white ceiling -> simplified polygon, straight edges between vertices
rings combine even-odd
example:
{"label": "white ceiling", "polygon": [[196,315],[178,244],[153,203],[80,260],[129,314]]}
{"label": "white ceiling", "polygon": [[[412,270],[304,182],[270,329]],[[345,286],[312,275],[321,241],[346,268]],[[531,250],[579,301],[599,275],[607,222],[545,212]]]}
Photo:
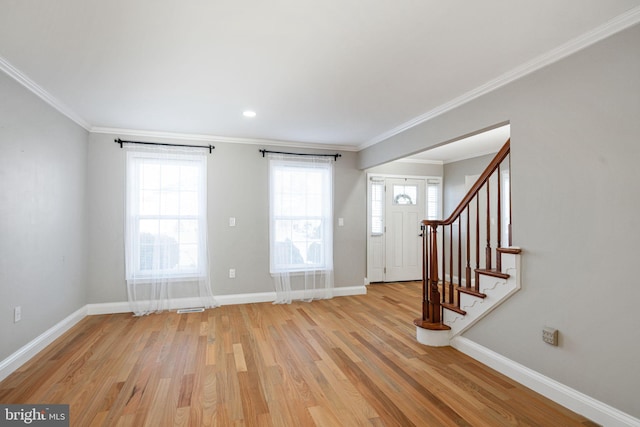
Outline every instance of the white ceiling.
{"label": "white ceiling", "polygon": [[[242,142],[262,140],[310,144],[356,150],[367,146],[509,80],[559,58],[620,29],[640,21],[640,0],[485,0],[481,1],[389,0],[186,0],[0,0],[0,68],[20,81],[89,130],[161,135],[169,133]],[[246,108],[258,112],[254,120],[241,116]]]}

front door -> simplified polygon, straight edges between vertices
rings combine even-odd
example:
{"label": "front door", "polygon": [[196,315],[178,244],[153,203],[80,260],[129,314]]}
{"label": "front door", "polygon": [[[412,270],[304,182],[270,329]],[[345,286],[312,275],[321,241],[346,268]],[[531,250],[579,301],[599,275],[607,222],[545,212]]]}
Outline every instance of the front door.
{"label": "front door", "polygon": [[385,210],[386,224],[385,253],[386,263],[385,282],[417,280],[422,279],[422,241],[420,236],[420,223],[425,217],[425,180],[421,179],[399,178],[386,178],[386,185]]}

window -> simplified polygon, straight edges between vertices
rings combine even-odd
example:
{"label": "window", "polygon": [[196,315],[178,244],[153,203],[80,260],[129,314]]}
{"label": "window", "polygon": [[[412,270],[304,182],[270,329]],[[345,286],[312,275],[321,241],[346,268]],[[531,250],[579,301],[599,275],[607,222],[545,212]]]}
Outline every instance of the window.
{"label": "window", "polygon": [[370,186],[371,192],[370,198],[371,202],[371,219],[370,223],[371,229],[371,235],[382,235],[384,230],[383,228],[384,214],[384,181],[377,181],[372,179]]}
{"label": "window", "polygon": [[427,220],[433,220],[440,219],[441,215],[441,199],[440,195],[441,189],[441,183],[440,179],[427,179]]}
{"label": "window", "polygon": [[127,279],[163,278],[180,279],[201,277],[206,275],[207,256],[206,247],[206,155],[135,151],[128,151],[127,159]]}
{"label": "window", "polygon": [[272,274],[277,273],[332,269],[332,231],[333,225],[332,198],[333,159],[308,159],[279,157],[269,157],[270,201],[270,270]]}

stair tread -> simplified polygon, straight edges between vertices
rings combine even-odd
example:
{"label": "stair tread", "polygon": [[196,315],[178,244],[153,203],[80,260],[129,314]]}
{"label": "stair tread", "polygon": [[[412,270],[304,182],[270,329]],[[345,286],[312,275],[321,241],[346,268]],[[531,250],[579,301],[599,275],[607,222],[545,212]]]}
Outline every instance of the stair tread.
{"label": "stair tread", "polygon": [[466,315],[466,311],[460,308],[453,304],[443,303],[441,303],[441,306],[446,309],[453,311],[462,315]]}
{"label": "stair tread", "polygon": [[475,296],[481,298],[486,298],[487,295],[478,291],[477,291],[473,288],[462,287],[458,286],[460,287],[456,287],[456,290],[462,293]]}
{"label": "stair tread", "polygon": [[449,326],[442,323],[434,323],[422,320],[423,319],[419,318],[414,320],[414,325],[415,325],[424,329],[433,330],[438,330],[442,331],[451,329]]}
{"label": "stair tread", "polygon": [[476,269],[475,272],[482,274],[500,278],[506,279],[510,277],[510,275],[506,273],[501,273],[503,272],[493,269]]}
{"label": "stair tread", "polygon": [[500,247],[502,248],[497,248],[497,251],[501,253],[516,254],[520,254],[522,250],[520,249],[522,248],[508,247]]}

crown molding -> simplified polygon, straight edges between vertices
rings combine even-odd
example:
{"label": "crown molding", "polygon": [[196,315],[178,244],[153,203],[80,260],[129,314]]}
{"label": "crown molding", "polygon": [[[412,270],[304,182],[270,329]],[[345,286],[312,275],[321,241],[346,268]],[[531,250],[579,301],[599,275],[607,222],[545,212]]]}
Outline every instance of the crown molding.
{"label": "crown molding", "polygon": [[89,132],[91,125],[71,109],[32,80],[8,62],[7,60],[0,56],[0,69],[5,73],[51,106],[56,110]]}
{"label": "crown molding", "polygon": [[472,90],[415,118],[373,138],[358,146],[358,151],[383,141],[436,117],[525,76],[562,59],[640,22],[640,5],[612,19],[590,31],[567,42],[554,49],[531,60]]}
{"label": "crown molding", "polygon": [[177,133],[173,132],[156,131],[103,127],[91,127],[90,133],[110,134],[122,137],[123,136],[147,138],[152,138],[175,139],[190,141],[213,143],[249,144],[252,145],[297,148],[348,151],[353,152],[358,151],[357,146],[315,143],[311,143],[252,138],[227,137],[205,134]]}
{"label": "crown molding", "polygon": [[393,162],[403,163],[424,164],[428,164],[443,165],[444,161],[440,160],[418,159],[406,158],[402,158],[394,161]]}

